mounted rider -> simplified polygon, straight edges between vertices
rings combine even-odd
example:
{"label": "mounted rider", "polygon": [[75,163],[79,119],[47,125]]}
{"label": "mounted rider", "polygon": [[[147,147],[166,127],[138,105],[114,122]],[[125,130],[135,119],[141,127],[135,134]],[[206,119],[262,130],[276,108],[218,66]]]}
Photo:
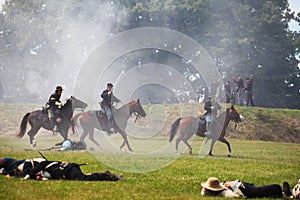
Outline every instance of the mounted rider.
{"label": "mounted rider", "polygon": [[210,96],[209,96],[207,101],[204,104],[204,110],[207,111],[203,114],[203,118],[204,117],[206,121],[208,126],[207,128],[209,128],[210,124],[212,121],[212,116],[213,118],[212,113],[214,116],[218,114],[219,113],[217,112],[223,108],[219,105],[219,103],[214,100],[215,99]]}
{"label": "mounted rider", "polygon": [[104,110],[106,117],[106,129],[109,134],[111,134],[112,133],[111,128],[115,127],[114,126],[114,121],[113,114],[112,105],[114,102],[118,103],[122,101],[118,99],[118,98],[113,95],[113,85],[112,83],[108,83],[107,86],[107,88],[103,91],[101,95],[100,95],[103,100],[101,101],[100,105],[103,110]]}
{"label": "mounted rider", "polygon": [[211,116],[212,111],[213,107],[212,102],[212,98],[210,95],[207,100],[208,101],[205,101],[204,105],[204,109],[206,112],[205,111],[204,116]]}
{"label": "mounted rider", "polygon": [[51,122],[53,126],[53,131],[56,131],[56,125],[57,111],[61,108],[62,104],[60,100],[61,95],[63,90],[62,86],[57,86],[55,92],[50,96],[48,101],[47,104],[49,106],[48,113],[48,117]]}

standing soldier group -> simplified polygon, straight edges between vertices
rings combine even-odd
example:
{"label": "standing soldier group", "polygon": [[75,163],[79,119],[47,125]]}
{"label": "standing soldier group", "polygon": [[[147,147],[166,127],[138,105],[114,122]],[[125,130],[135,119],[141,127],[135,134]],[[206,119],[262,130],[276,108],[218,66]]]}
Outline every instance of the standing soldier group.
{"label": "standing soldier group", "polygon": [[254,107],[253,94],[253,74],[246,78],[246,83],[245,85],[241,75],[242,74],[238,74],[237,78],[233,77],[232,76],[232,81],[236,83],[237,85],[236,89],[232,90],[231,87],[229,80],[228,82],[227,80],[224,86],[224,87],[226,98],[226,103],[230,103],[231,101],[234,105],[236,101],[237,106],[238,105],[243,106],[243,97],[245,92],[246,94],[246,106],[250,106]]}

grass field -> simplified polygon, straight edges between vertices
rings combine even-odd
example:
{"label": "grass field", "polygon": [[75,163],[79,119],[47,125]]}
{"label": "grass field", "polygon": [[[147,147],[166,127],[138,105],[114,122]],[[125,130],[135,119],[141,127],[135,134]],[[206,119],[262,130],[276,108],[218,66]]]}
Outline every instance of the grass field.
{"label": "grass field", "polygon": [[[167,166],[158,170],[147,173],[135,173],[123,172],[109,167],[95,158],[89,151],[69,151],[65,152],[49,151],[43,151],[43,154],[50,160],[60,160],[79,163],[90,163],[81,167],[84,172],[88,173],[107,170],[108,169],[115,174],[123,173],[125,180],[114,182],[87,182],[58,180],[42,181],[28,180],[24,181],[16,178],[9,179],[4,176],[0,176],[1,187],[0,188],[0,199],[217,199],[212,197],[200,197],[201,188],[200,184],[211,176],[215,176],[222,180],[227,180],[238,179],[258,185],[275,183],[282,184],[283,181],[288,181],[292,186],[296,183],[299,177],[300,171],[299,165],[300,161],[300,144],[267,142],[259,141],[251,141],[231,139],[233,151],[231,158],[227,158],[227,150],[225,144],[217,143],[214,151],[215,155],[214,157],[199,158],[198,153],[202,143],[202,138],[196,138],[193,143],[194,155],[185,154]],[[28,136],[18,140],[12,137],[6,137],[2,136],[0,139],[0,157],[31,158],[41,156],[35,151],[24,151],[24,147],[28,147]],[[37,136],[39,146],[49,146],[61,140],[60,136]],[[134,139],[130,137],[130,141],[134,144]],[[159,140],[165,140],[163,137]]]}
{"label": "grass field", "polygon": [[[215,156],[200,158],[198,154],[202,145],[203,138],[196,137],[192,144],[193,148],[193,156],[185,153],[180,157],[175,154],[149,156],[148,153],[169,143],[166,136],[171,124],[180,114],[176,106],[166,106],[164,114],[145,106],[146,113],[152,112],[153,116],[157,115],[159,120],[157,124],[165,123],[163,127],[150,127],[155,132],[161,128],[160,134],[151,141],[140,138],[129,137],[129,141],[135,151],[146,153],[137,155],[118,150],[121,140],[119,135],[110,136],[117,150],[112,154],[94,151],[68,151],[64,152],[54,151],[41,151],[50,160],[54,160],[89,164],[81,167],[84,173],[100,172],[107,169],[116,174],[123,173],[125,180],[114,182],[88,182],[57,180],[44,181],[24,180],[15,178],[9,179],[4,176],[0,176],[0,199],[140,199],[220,199],[211,197],[200,197],[201,182],[206,181],[208,177],[213,176],[218,177],[221,181],[237,179],[257,185],[276,183],[282,185],[282,181],[288,181],[292,186],[298,181],[300,173],[300,138],[299,134],[300,120],[300,111],[296,110],[237,107],[238,110],[247,120],[239,125],[235,132],[233,123],[229,126],[227,135],[232,147],[232,158],[227,158],[227,147],[222,143],[217,142],[213,152]],[[24,149],[30,147],[27,134],[20,141],[13,137],[25,113],[40,108],[40,105],[16,104],[0,104],[0,157],[13,157],[19,159],[41,157],[37,151],[25,151]],[[52,135],[49,131],[41,130],[37,135],[38,148],[50,147],[63,140],[60,135]],[[145,167],[149,169],[147,173],[134,173],[129,170],[135,167],[140,168]],[[139,127],[146,127],[152,121],[148,118],[138,120]],[[165,114],[171,117],[166,120],[161,120]],[[184,152],[185,145],[181,144],[180,152]],[[174,143],[169,147],[174,151]],[[71,139],[79,140],[74,135]],[[199,111],[193,110],[196,115]],[[196,108],[192,105],[191,109]]]}

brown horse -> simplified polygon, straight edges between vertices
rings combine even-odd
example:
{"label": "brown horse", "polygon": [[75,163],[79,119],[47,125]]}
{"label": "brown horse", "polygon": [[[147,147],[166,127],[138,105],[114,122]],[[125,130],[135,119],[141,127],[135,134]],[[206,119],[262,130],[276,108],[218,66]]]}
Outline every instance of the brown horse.
{"label": "brown horse", "polygon": [[[71,127],[75,133],[75,126],[77,121],[79,121],[82,128],[83,132],[79,140],[85,144],[84,139],[89,133],[89,139],[94,142],[98,146],[100,145],[95,141],[94,136],[94,129],[106,131],[105,120],[106,122],[106,117],[103,111],[91,110],[76,115],[72,118],[71,123]],[[129,117],[134,113],[138,117],[140,116],[145,118],[146,114],[141,104],[139,98],[138,100],[129,102],[129,103],[124,105],[120,108],[113,111],[113,114],[115,123],[115,127],[116,131],[120,133],[123,138],[123,142],[119,149],[122,149],[126,145],[131,152],[132,150],[128,142],[127,135],[125,131]]]}
{"label": "brown horse", "polygon": [[180,134],[176,141],[176,151],[178,154],[178,145],[181,140],[187,145],[189,149],[189,153],[192,154],[192,149],[191,145],[187,142],[192,136],[194,134],[199,135],[197,136],[211,138],[212,142],[210,148],[209,155],[212,155],[213,146],[217,140],[218,140],[226,144],[228,148],[228,158],[231,154],[231,149],[230,144],[225,138],[226,129],[230,121],[233,121],[237,123],[243,121],[244,117],[238,113],[235,109],[233,105],[225,111],[227,112],[221,113],[216,119],[212,121],[209,128],[210,132],[209,134],[205,134],[206,130],[206,122],[204,117],[196,117],[190,116],[179,118],[171,125],[170,138],[170,143],[176,135],[178,129]]}
{"label": "brown horse", "polygon": [[[47,130],[51,130],[53,129],[53,125],[49,119],[46,111],[38,110],[35,111],[25,114],[21,123],[19,131],[15,137],[19,138],[23,137],[26,131],[27,122],[29,122],[31,129],[29,130],[27,134],[28,134],[30,138],[30,143],[33,147],[33,143],[34,137],[41,127]],[[59,111],[58,117],[63,120],[57,124],[57,129],[58,127],[59,132],[64,139],[64,140],[68,139],[68,130],[70,126],[70,121],[73,115],[74,109],[76,108],[85,109],[87,106],[87,104],[76,98],[72,96],[71,96],[61,108]]]}

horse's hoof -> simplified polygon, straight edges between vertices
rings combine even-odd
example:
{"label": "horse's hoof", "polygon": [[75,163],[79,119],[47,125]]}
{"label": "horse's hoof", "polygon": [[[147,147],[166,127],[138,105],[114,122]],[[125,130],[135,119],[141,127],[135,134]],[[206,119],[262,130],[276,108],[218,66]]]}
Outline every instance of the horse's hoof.
{"label": "horse's hoof", "polygon": [[189,154],[192,155],[192,151],[189,151]]}
{"label": "horse's hoof", "polygon": [[92,147],[90,147],[89,149],[90,151],[94,151],[96,150]]}
{"label": "horse's hoof", "polygon": [[210,156],[215,156],[211,153],[207,154]]}
{"label": "horse's hoof", "polygon": [[231,154],[228,154],[228,157],[231,157]]}

